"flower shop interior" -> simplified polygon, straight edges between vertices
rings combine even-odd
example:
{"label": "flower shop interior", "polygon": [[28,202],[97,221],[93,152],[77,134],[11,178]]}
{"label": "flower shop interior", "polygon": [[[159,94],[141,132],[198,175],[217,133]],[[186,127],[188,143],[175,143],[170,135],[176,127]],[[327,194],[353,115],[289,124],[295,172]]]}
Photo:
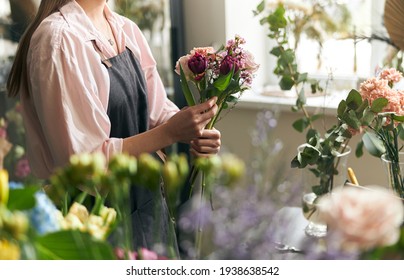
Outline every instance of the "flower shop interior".
{"label": "flower shop interior", "polygon": [[[124,0],[109,0],[107,4],[112,10],[134,21],[143,33],[157,63],[157,69],[169,98],[180,108],[192,105],[183,92],[188,90],[196,97],[194,102],[209,92],[199,84],[201,77],[217,96],[227,94],[213,125],[221,134],[221,147],[218,155],[207,158],[195,158],[189,154],[189,144],[176,144],[167,148],[167,161],[158,164],[147,156],[136,158],[122,156],[109,161],[97,154],[74,155],[66,166],[56,170],[50,180],[40,181],[32,174],[26,152],[26,137],[19,99],[7,97],[7,80],[20,39],[39,7],[41,0],[0,0],[0,259],[278,259],[404,259],[404,82],[400,81],[403,74],[404,2],[395,0]],[[143,184],[155,184],[161,177],[167,188],[165,195],[171,217],[168,223],[174,227],[176,245],[133,248],[125,220],[128,191],[114,192],[108,205],[98,191],[95,196],[78,185],[94,189],[98,185],[126,185],[132,179]],[[233,44],[237,45],[233,51],[243,57],[243,62],[231,65],[223,79],[216,79],[210,64],[197,73],[190,61],[195,57],[208,60],[219,56],[218,65],[226,60],[220,53]],[[211,53],[205,53],[195,48],[212,47]],[[75,244],[68,248],[58,245],[66,241]],[[190,59],[183,65],[180,57]],[[193,75],[188,81],[187,71]]]}

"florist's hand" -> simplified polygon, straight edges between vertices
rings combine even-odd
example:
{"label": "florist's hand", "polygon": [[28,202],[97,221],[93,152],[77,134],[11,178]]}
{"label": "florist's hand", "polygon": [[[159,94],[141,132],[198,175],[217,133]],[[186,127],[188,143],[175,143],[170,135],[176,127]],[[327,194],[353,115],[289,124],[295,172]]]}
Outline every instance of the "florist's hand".
{"label": "florist's hand", "polygon": [[219,131],[215,129],[204,129],[202,133],[202,136],[192,140],[190,143],[191,145],[190,151],[194,156],[201,157],[205,157],[216,154],[219,152],[221,145],[221,136],[220,131]]}
{"label": "florist's hand", "polygon": [[213,97],[205,102],[197,105],[185,108],[181,110],[170,119],[168,120],[167,124],[169,129],[169,133],[174,141],[175,142],[183,142],[188,143],[192,140],[196,138],[202,137],[204,134],[204,128],[215,115],[219,107],[216,105],[217,97]]}

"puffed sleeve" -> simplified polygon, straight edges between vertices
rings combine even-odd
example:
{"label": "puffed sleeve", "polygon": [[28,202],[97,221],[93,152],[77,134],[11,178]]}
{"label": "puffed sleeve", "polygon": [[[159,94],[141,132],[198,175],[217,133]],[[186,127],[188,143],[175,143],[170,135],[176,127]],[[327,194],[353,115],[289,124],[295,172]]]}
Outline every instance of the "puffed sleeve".
{"label": "puffed sleeve", "polygon": [[[36,135],[43,146],[45,157],[49,154],[49,159],[45,159],[47,167],[50,171],[56,167],[65,165],[71,155],[77,153],[102,151],[108,159],[112,154],[122,151],[122,139],[110,138],[110,123],[106,112],[109,87],[109,82],[107,74],[100,63],[99,58],[90,55],[91,42],[84,44],[72,35],[61,32],[56,34],[62,38],[56,38],[51,34],[46,34],[46,28],[42,28],[42,33],[33,38],[34,46],[29,55],[29,85],[31,89],[31,102],[35,110],[35,117],[38,121],[38,127],[35,127],[35,122],[31,122],[36,130],[40,129],[41,131],[33,132],[31,126],[31,134]],[[42,42],[35,42],[35,40],[42,40]]]}

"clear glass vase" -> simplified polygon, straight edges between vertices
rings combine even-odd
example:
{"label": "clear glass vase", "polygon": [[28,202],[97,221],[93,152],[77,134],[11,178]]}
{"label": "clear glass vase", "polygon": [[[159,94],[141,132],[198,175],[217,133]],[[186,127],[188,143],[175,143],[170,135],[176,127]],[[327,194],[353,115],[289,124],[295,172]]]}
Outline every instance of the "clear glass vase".
{"label": "clear glass vase", "polygon": [[387,154],[383,154],[381,157],[382,162],[385,168],[388,180],[389,188],[398,196],[402,198],[404,198],[404,152],[399,152],[398,156],[399,160],[398,162],[391,161]]}
{"label": "clear glass vase", "polygon": [[[313,186],[317,186],[321,184],[320,177],[316,176],[314,172],[310,169],[315,167],[308,166],[302,170],[302,182],[303,186],[302,207],[303,215],[308,220],[308,224],[305,229],[306,236],[320,238],[326,236],[327,232],[327,225],[322,222],[316,204],[319,198],[313,191]],[[347,167],[348,157],[351,152],[351,148],[347,145],[342,153],[334,158],[333,164],[338,173],[329,175],[331,177],[330,184],[330,191],[344,185],[347,179]],[[298,146],[298,151],[302,151],[304,149],[304,145]],[[330,194],[328,192],[322,195]]]}

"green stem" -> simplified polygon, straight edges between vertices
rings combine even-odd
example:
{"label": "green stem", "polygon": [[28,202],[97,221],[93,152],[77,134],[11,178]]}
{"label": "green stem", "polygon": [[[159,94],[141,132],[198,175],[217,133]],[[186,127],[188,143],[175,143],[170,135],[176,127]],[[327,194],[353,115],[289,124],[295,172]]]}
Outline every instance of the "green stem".
{"label": "green stem", "polygon": [[[199,212],[198,219],[198,223],[196,235],[196,259],[200,259],[201,255],[202,239],[202,235],[203,231],[201,221],[202,212]],[[201,191],[200,202],[200,206],[202,206],[204,196],[204,192],[206,185],[206,177],[204,172],[202,172],[202,178]]]}

